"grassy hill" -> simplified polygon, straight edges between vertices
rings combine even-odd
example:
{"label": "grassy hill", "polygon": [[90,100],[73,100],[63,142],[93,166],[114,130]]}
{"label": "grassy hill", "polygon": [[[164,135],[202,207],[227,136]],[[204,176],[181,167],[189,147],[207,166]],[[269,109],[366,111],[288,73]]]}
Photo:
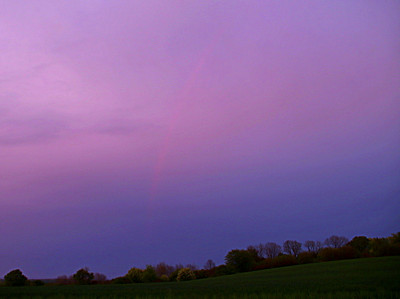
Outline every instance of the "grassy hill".
{"label": "grassy hill", "polygon": [[11,287],[0,287],[0,298],[121,298],[255,298],[390,298],[400,298],[400,256],[337,261],[302,265],[251,272],[187,282],[178,282],[143,284],[77,286],[79,285],[63,286]]}

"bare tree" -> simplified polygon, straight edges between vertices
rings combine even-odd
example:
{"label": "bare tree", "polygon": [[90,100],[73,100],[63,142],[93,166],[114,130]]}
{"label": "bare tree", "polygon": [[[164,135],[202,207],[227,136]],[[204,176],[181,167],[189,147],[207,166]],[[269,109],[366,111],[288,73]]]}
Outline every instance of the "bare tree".
{"label": "bare tree", "polygon": [[265,255],[268,258],[273,258],[279,255],[282,251],[282,250],[281,246],[273,242],[269,242],[264,245]]}
{"label": "bare tree", "polygon": [[159,277],[162,275],[170,276],[175,270],[175,267],[167,264],[165,262],[161,262],[154,267],[156,273]]}
{"label": "bare tree", "polygon": [[265,258],[266,256],[266,248],[264,244],[261,243],[255,246],[254,247],[257,252],[258,256],[261,258]]}
{"label": "bare tree", "polygon": [[213,260],[209,259],[209,261],[208,259],[205,265],[204,264],[204,269],[209,270],[213,269],[216,266]]}
{"label": "bare tree", "polygon": [[329,247],[334,248],[339,248],[343,246],[349,242],[349,241],[346,237],[342,236],[339,236],[333,235],[326,239],[324,243]]}
{"label": "bare tree", "polygon": [[288,253],[289,255],[293,255],[296,257],[301,252],[301,248],[302,244],[301,243],[294,240],[288,240],[284,242],[283,246],[284,252]]}
{"label": "bare tree", "polygon": [[311,240],[307,240],[306,242],[305,240],[304,246],[307,250],[309,252],[316,252],[316,242]]}
{"label": "bare tree", "polygon": [[184,267],[187,268],[188,268],[192,271],[198,270],[198,269],[197,265],[193,264],[188,264]]}
{"label": "bare tree", "polygon": [[324,246],[322,242],[320,241],[316,241],[316,252],[318,253]]}

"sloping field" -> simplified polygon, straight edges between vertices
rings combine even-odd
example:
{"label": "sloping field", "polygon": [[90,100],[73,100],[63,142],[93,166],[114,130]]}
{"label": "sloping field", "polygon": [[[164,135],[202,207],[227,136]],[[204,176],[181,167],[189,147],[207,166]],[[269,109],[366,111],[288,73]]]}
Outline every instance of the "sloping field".
{"label": "sloping field", "polygon": [[187,282],[118,285],[68,286],[11,287],[0,287],[0,298],[136,298],[270,298],[400,298],[400,257],[381,257],[310,264],[279,268]]}

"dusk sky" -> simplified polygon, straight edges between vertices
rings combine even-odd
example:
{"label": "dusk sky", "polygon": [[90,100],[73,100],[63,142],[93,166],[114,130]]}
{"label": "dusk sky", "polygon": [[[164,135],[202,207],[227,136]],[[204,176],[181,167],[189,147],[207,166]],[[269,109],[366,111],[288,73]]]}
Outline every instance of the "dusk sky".
{"label": "dusk sky", "polygon": [[71,274],[86,266],[111,278],[126,274],[129,269],[162,262],[203,265],[209,258],[221,265],[228,250],[266,242],[323,240],[331,235],[381,237],[400,231],[400,1],[390,1],[93,1],[24,1],[0,0],[0,277],[18,267],[30,278],[49,278]]}

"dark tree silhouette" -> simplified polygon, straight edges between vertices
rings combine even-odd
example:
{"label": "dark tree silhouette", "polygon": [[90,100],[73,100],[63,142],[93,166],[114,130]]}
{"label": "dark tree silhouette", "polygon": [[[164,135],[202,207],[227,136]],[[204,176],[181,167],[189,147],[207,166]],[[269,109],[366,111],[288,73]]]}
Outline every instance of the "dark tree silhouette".
{"label": "dark tree silhouette", "polygon": [[209,259],[209,261],[208,259],[205,265],[204,264],[204,269],[209,270],[213,269],[216,266],[213,260]]}
{"label": "dark tree silhouette", "polygon": [[161,262],[155,266],[155,270],[157,274],[157,275],[161,277],[163,275],[169,276],[175,271],[175,267],[167,264],[165,262]]}
{"label": "dark tree silhouette", "polygon": [[83,268],[79,270],[73,275],[73,279],[79,284],[90,284],[94,278],[94,274],[89,272],[89,269],[87,268]]}
{"label": "dark tree silhouette", "polygon": [[265,250],[265,254],[267,258],[274,258],[278,256],[282,251],[282,250],[281,246],[273,242],[269,242],[264,245]]}
{"label": "dark tree silhouette", "polygon": [[370,242],[368,238],[364,236],[355,236],[348,244],[348,245],[354,248],[360,253],[361,253],[367,250]]}
{"label": "dark tree silhouette", "polygon": [[300,252],[301,252],[301,248],[302,244],[301,243],[294,240],[288,240],[284,242],[283,246],[284,252],[289,253],[287,254],[292,255],[296,257],[297,257]]}
{"label": "dark tree silhouette", "polygon": [[227,267],[233,269],[233,271],[238,272],[244,272],[248,271],[253,267],[255,263],[254,256],[252,253],[247,250],[243,250],[235,249],[236,250],[232,250],[226,255],[225,259]]}
{"label": "dark tree silhouette", "polygon": [[25,285],[26,281],[27,281],[27,277],[23,275],[23,273],[18,269],[11,271],[7,274],[4,276],[5,284],[9,286],[21,286]]}
{"label": "dark tree silhouette", "polygon": [[332,236],[326,239],[324,243],[329,247],[334,248],[339,248],[347,244],[349,241],[346,237],[342,236],[340,236],[332,235]]}

